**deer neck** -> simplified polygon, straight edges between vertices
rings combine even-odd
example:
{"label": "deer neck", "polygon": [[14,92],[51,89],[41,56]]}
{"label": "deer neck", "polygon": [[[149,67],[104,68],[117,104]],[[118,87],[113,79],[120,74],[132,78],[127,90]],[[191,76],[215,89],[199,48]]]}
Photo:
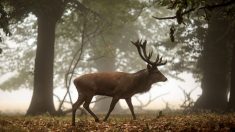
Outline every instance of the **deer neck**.
{"label": "deer neck", "polygon": [[135,73],[134,74],[134,85],[135,89],[138,89],[138,93],[140,93],[148,91],[151,87],[152,83],[150,79],[149,73],[148,73],[147,69],[144,69],[139,71]]}

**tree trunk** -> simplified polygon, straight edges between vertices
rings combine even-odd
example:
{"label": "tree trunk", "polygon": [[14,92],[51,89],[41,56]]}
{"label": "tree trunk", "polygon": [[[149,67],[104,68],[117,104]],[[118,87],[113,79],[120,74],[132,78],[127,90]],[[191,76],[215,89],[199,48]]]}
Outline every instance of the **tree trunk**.
{"label": "tree trunk", "polygon": [[228,25],[228,21],[219,19],[217,18],[216,13],[210,20],[208,30],[208,34],[207,34],[202,55],[201,62],[201,66],[203,77],[201,84],[202,90],[202,94],[196,102],[195,105],[196,108],[205,109],[219,110],[223,110],[226,109],[227,102],[228,86],[228,70],[229,72],[228,63],[228,55],[227,38],[222,34],[226,32]]}
{"label": "tree trunk", "polygon": [[37,46],[35,63],[34,78],[34,86],[33,93],[30,105],[27,112],[27,115],[34,115],[46,113],[53,114],[55,113],[55,109],[53,99],[53,72],[54,52],[55,30],[56,23],[56,19],[51,18],[45,15],[38,15],[37,17],[38,27]]}
{"label": "tree trunk", "polygon": [[229,105],[229,109],[233,111],[235,110],[235,45],[233,42],[232,60],[231,65],[231,78],[230,82],[231,80],[230,85],[230,92]]}

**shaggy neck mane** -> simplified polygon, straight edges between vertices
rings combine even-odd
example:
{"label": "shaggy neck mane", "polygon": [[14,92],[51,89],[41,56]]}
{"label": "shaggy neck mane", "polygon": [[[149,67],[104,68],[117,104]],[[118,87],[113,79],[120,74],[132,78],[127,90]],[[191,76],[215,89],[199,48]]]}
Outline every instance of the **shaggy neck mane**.
{"label": "shaggy neck mane", "polygon": [[149,79],[149,74],[147,70],[148,69],[144,69],[139,71],[135,73],[134,74],[134,78],[135,76],[134,81],[134,85],[135,83],[134,89],[139,89],[138,92],[139,93],[141,93],[149,91],[149,88],[150,90],[152,84],[150,78]]}

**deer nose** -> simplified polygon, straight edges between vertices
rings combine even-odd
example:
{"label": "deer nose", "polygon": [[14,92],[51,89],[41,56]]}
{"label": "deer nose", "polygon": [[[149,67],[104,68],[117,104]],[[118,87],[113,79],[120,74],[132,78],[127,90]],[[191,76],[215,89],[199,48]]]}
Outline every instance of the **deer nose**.
{"label": "deer nose", "polygon": [[164,82],[168,80],[169,79],[165,78]]}

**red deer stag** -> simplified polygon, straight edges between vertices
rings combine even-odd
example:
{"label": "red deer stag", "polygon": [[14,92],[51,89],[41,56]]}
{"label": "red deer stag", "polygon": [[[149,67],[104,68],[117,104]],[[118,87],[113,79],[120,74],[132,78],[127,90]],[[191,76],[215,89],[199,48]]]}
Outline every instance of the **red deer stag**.
{"label": "red deer stag", "polygon": [[77,89],[79,96],[77,100],[72,107],[72,125],[75,126],[75,114],[78,107],[82,104],[85,109],[93,116],[96,122],[99,121],[98,117],[90,110],[89,105],[94,95],[103,95],[112,97],[112,101],[108,112],[104,119],[105,122],[114,108],[116,103],[121,99],[125,99],[127,105],[128,105],[134,120],[136,118],[131,100],[131,97],[136,94],[146,92],[150,90],[152,84],[158,82],[167,81],[167,78],[158,70],[157,66],[165,65],[168,61],[162,62],[162,57],[157,56],[156,60],[154,62],[150,60],[153,52],[150,52],[148,55],[146,52],[146,45],[147,41],[141,42],[143,41],[139,41],[133,42],[131,41],[136,47],[140,56],[147,64],[147,68],[139,71],[135,73],[113,72],[103,72],[87,74],[81,76],[75,79],[74,83]]}

